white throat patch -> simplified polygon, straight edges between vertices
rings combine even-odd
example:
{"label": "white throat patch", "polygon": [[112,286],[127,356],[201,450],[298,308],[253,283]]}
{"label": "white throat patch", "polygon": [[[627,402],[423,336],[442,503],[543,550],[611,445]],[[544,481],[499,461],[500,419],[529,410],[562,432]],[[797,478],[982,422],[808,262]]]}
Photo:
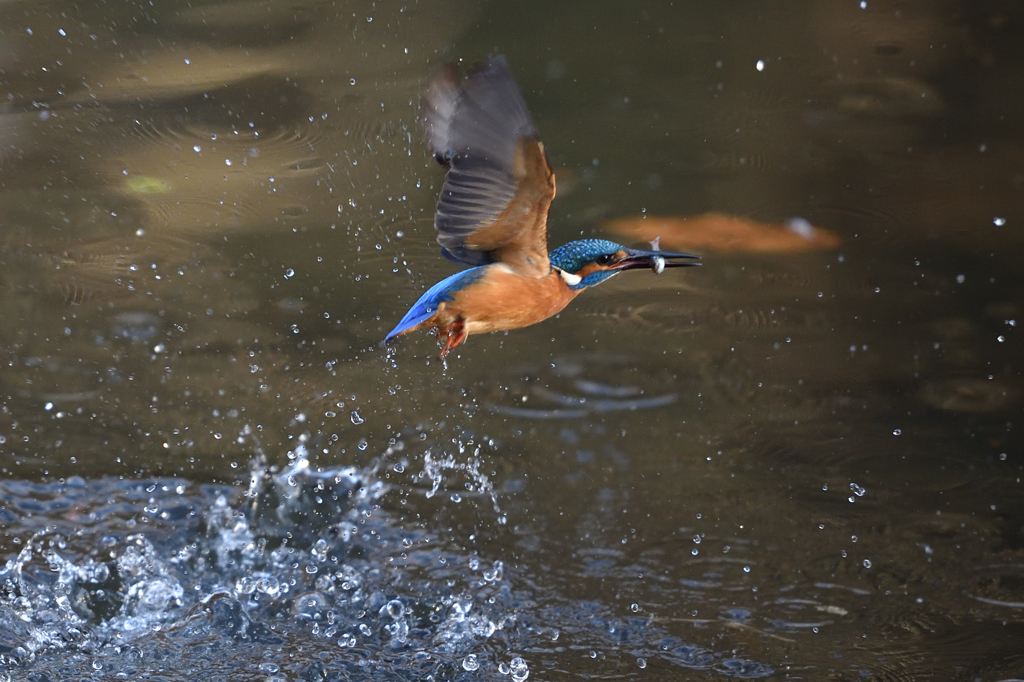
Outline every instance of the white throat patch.
{"label": "white throat patch", "polygon": [[576,286],[581,282],[582,278],[578,275],[569,273],[563,270],[556,268],[561,278],[565,281],[567,285],[572,286]]}

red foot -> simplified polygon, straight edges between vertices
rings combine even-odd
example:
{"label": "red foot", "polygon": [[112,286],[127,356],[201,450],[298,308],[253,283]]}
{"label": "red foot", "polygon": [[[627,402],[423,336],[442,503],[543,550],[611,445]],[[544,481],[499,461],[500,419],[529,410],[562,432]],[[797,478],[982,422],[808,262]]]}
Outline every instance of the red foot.
{"label": "red foot", "polygon": [[465,320],[459,317],[449,325],[447,329],[443,330],[438,329],[439,338],[443,338],[444,345],[438,358],[443,360],[449,352],[465,340],[467,336],[465,328]]}

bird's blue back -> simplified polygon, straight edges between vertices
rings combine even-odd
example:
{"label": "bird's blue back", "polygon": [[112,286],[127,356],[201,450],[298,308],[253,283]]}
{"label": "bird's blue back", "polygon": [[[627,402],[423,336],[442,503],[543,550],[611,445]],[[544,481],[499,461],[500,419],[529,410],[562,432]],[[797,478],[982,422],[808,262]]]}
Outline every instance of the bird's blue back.
{"label": "bird's blue back", "polygon": [[453,294],[471,285],[484,275],[487,266],[478,266],[454,274],[435,284],[423,294],[392,331],[386,336],[385,342],[402,333],[429,319],[437,310],[440,303],[453,300]]}

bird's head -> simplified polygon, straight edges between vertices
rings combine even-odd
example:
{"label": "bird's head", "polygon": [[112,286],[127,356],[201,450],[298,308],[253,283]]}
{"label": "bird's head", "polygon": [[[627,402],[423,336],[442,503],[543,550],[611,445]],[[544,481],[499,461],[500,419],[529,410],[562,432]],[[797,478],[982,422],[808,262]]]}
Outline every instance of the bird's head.
{"label": "bird's head", "polygon": [[658,274],[666,267],[699,266],[699,256],[682,253],[654,250],[632,249],[607,240],[595,239],[586,239],[574,241],[557,248],[549,254],[551,264],[560,271],[570,288],[578,290],[593,286],[622,271],[636,269],[650,268]]}

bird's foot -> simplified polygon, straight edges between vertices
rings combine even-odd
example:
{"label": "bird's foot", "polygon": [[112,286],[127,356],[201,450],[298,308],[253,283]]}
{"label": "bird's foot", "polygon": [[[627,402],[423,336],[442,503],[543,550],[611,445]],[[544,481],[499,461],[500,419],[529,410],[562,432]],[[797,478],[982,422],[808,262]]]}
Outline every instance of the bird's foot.
{"label": "bird's foot", "polygon": [[439,337],[443,338],[444,344],[439,356],[439,359],[443,360],[449,352],[465,340],[467,336],[465,328],[465,321],[460,317],[454,321],[443,331],[439,330]]}

